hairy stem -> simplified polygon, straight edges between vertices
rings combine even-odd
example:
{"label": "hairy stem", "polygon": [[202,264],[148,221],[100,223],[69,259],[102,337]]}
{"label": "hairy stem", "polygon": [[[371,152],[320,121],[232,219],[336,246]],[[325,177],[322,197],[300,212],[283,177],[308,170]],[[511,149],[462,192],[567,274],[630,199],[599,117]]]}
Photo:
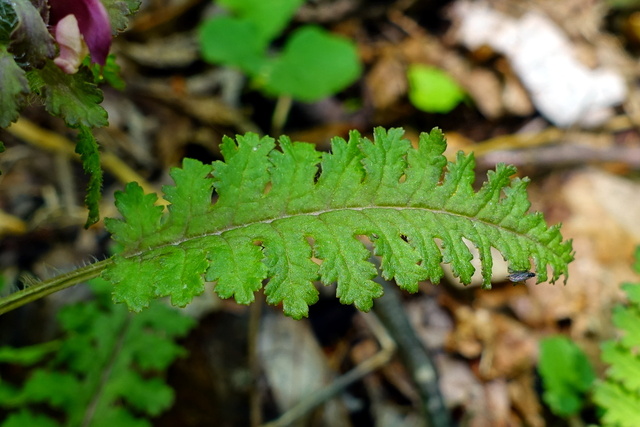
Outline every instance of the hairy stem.
{"label": "hairy stem", "polygon": [[106,267],[112,264],[113,260],[111,258],[95,263],[89,265],[44,281],[4,297],[0,298],[0,315],[56,292],[87,281],[88,280],[98,277]]}

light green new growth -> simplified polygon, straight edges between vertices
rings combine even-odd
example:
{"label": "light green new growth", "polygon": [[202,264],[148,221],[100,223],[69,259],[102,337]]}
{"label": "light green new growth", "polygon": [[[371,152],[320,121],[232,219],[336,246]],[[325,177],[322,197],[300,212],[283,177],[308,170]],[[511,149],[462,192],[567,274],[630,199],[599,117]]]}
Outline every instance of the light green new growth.
{"label": "light green new growth", "polygon": [[[594,400],[605,411],[602,421],[604,426],[637,427],[640,423],[640,284],[632,284],[628,283],[621,286],[627,295],[629,302],[627,307],[619,306],[614,309],[613,322],[622,332],[620,339],[605,342],[602,346],[602,360],[610,365],[606,380],[595,387]],[[636,258],[635,271],[640,274],[640,247],[636,251]]]}
{"label": "light green new growth", "polygon": [[544,387],[543,400],[555,415],[566,417],[577,416],[583,408],[585,403],[585,394],[591,389],[596,377],[594,370],[583,350],[573,341],[562,335],[548,336],[540,341],[540,354],[538,366],[538,371],[543,381]]}
{"label": "light green new growth", "polygon": [[377,274],[362,236],[372,241],[375,254],[381,257],[381,273],[387,280],[393,279],[403,289],[416,293],[421,279],[438,283],[444,274],[440,263],[447,262],[463,283],[469,283],[474,271],[472,255],[463,239],[471,241],[479,250],[484,287],[490,288],[492,269],[491,246],[498,249],[514,270],[528,270],[532,258],[539,283],[548,280],[548,266],[552,269],[551,282],[567,274],[567,264],[573,259],[571,241],[563,242],[558,225],[548,228],[541,213],[528,213],[527,179],[510,179],[516,168],[500,164],[477,193],[473,190],[475,158],[459,153],[456,162],[448,162],[442,154],[447,144],[439,129],[421,135],[418,148],[413,148],[400,129],[375,129],[373,142],[352,131],[349,140],[334,138],[330,153],[318,153],[312,144],[293,142],[284,136],[277,147],[273,139],[252,134],[225,139],[220,147],[226,161],[207,165],[185,158],[183,168],[170,171],[176,186],[164,186],[165,199],[171,203],[166,214],[156,203],[156,195],[145,195],[135,182],[116,194],[116,204],[124,219],[106,219],[107,228],[125,249],[104,272],[102,276],[114,284],[114,301],[126,302],[132,310],[141,310],[154,298],[170,295],[172,303],[183,307],[204,290],[205,280],[215,282],[215,291],[223,298],[234,297],[238,303],[249,304],[263,284],[268,303],[283,305],[284,313],[298,319],[308,314],[308,306],[319,299],[315,283],[334,284],[340,301],[366,311],[372,307],[373,299],[382,295],[382,287],[372,280]]}

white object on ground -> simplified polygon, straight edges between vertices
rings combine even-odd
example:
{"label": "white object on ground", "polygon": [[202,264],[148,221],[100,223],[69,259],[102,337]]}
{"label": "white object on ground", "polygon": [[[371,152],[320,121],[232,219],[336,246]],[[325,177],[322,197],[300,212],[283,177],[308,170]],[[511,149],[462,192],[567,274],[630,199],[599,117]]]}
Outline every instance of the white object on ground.
{"label": "white object on ground", "polygon": [[516,19],[495,10],[484,2],[472,2],[460,1],[452,10],[460,24],[457,36],[461,43],[472,49],[487,45],[507,57],[513,69],[529,92],[532,101],[541,114],[557,126],[566,127],[576,124],[587,126],[597,126],[611,116],[612,111],[610,107],[621,104],[626,98],[627,90],[623,77],[614,70],[604,68],[590,69],[579,61],[574,54],[574,49],[566,35],[548,18],[539,12],[529,11],[520,18]]}

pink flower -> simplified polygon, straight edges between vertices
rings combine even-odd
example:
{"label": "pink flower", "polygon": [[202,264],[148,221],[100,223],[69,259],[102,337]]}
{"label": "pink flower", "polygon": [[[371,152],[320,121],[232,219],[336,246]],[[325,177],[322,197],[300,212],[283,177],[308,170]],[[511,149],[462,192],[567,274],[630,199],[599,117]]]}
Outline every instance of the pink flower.
{"label": "pink flower", "polygon": [[[88,48],[92,62],[104,65],[111,45],[111,27],[107,11],[100,0],[50,0],[50,23],[56,26],[55,33],[56,40],[60,45],[60,55],[54,62],[67,73],[76,72],[79,65],[87,51],[79,47],[84,42]],[[75,19],[68,18],[71,14]]]}
{"label": "pink flower", "polygon": [[56,24],[55,34],[55,38],[59,45],[60,49],[59,56],[54,59],[54,63],[67,74],[73,74],[77,72],[84,58],[89,52],[86,44],[82,38],[75,15],[68,15],[61,20]]}

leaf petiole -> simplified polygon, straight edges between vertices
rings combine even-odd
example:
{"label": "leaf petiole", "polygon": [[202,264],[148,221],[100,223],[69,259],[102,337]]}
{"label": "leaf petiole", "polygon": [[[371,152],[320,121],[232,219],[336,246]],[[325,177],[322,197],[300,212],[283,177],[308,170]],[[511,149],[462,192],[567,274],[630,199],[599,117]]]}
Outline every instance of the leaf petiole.
{"label": "leaf petiole", "polygon": [[0,298],[0,315],[20,307],[28,303],[39,299],[56,292],[87,281],[97,277],[101,274],[104,269],[113,263],[112,257],[99,262],[94,263],[73,271],[57,276],[21,290],[4,297]]}

